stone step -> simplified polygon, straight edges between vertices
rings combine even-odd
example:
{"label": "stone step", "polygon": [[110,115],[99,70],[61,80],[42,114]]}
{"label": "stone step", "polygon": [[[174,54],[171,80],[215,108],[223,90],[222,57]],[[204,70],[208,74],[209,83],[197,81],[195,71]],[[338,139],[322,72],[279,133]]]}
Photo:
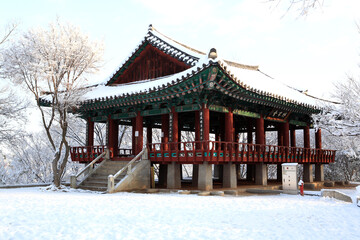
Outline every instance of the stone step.
{"label": "stone step", "polygon": [[100,181],[102,182],[96,181],[86,181],[82,184],[85,186],[92,186],[99,187],[103,187],[107,186],[107,182],[104,182]]}
{"label": "stone step", "polygon": [[[107,161],[93,174],[80,185],[79,188],[88,190],[97,191],[101,191],[105,192],[107,190],[108,180],[108,176],[110,175],[114,175],[128,163],[128,162]],[[126,174],[126,172],[124,172],[115,180],[115,184],[117,184]]]}
{"label": "stone step", "polygon": [[109,163],[109,161],[107,162],[102,166],[111,167],[120,167],[124,166],[129,162],[114,162],[110,161]]}
{"label": "stone step", "polygon": [[[84,181],[84,184],[92,182],[101,183],[107,184],[108,180],[108,178],[100,178],[94,177],[96,178],[90,177]],[[115,182],[119,182],[123,177],[124,176],[121,176],[116,179],[115,178]]]}
{"label": "stone step", "polygon": [[126,166],[126,164],[119,164],[117,165],[104,165],[100,168],[103,169],[120,169]]}
{"label": "stone step", "polygon": [[[107,179],[110,174],[109,174],[96,173],[92,175],[89,177],[94,178],[101,178],[101,179],[105,178]],[[126,175],[126,172],[125,172],[119,175],[121,176],[118,177],[122,177]],[[114,175],[116,174],[112,174],[110,175]]]}
{"label": "stone step", "polygon": [[106,181],[108,180],[108,175],[93,175],[89,177],[86,181],[91,180],[89,179],[93,180]]}
{"label": "stone step", "polygon": [[[83,184],[83,185],[96,186],[107,186],[108,182],[108,178],[106,177],[90,177],[84,181]],[[117,184],[123,177],[122,175],[115,180],[115,184]]]}
{"label": "stone step", "polygon": [[112,170],[108,169],[110,170],[104,169],[98,169],[96,172],[96,174],[101,175],[105,175],[109,176],[107,175],[112,175],[116,174],[119,170],[119,169]]}
{"label": "stone step", "polygon": [[79,187],[81,189],[95,191],[103,192],[107,191],[107,186],[105,187],[93,186],[83,185]]}

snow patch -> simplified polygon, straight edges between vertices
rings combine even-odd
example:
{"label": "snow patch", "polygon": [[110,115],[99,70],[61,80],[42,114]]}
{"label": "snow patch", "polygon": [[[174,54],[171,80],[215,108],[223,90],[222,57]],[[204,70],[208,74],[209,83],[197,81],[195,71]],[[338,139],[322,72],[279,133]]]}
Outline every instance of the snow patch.
{"label": "snow patch", "polygon": [[42,191],[38,188],[26,188],[21,189],[0,189],[0,239],[184,239],[188,240],[195,239],[287,239],[292,236],[298,239],[358,239],[360,232],[357,222],[360,218],[360,212],[356,205],[339,202],[332,199],[305,196],[287,195],[232,197],[221,197],[174,194],[136,194],[132,193],[96,194],[81,192]]}

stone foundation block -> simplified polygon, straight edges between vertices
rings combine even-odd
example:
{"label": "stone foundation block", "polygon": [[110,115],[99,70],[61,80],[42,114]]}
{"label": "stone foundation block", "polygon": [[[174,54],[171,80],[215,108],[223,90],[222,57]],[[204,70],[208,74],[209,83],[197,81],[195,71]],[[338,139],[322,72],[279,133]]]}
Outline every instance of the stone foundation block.
{"label": "stone foundation block", "polygon": [[321,196],[323,197],[327,197],[334,198],[338,200],[347,202],[352,203],[352,201],[351,197],[341,192],[334,190],[328,190],[326,189],[321,191]]}
{"label": "stone foundation block", "polygon": [[212,191],[211,193],[210,191],[210,195],[215,196],[224,196],[224,192],[222,191]]}
{"label": "stone foundation block", "polygon": [[328,182],[324,182],[324,186],[327,187],[334,187],[335,186],[335,182],[331,181],[326,181]]}
{"label": "stone foundation block", "polygon": [[315,190],[315,184],[311,183],[304,183],[304,189],[309,190]]}

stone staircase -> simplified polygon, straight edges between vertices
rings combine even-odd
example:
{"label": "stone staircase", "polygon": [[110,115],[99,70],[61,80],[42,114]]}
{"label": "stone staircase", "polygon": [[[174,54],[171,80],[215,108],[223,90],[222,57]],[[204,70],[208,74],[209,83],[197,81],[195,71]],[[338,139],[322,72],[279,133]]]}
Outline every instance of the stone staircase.
{"label": "stone staircase", "polygon": [[[111,161],[109,160],[103,164],[99,169],[85,180],[85,181],[80,184],[78,188],[82,189],[95,191],[106,192],[107,190],[108,180],[108,176],[110,175],[114,175],[128,163],[127,161]],[[125,176],[126,172],[125,170],[124,173],[120,175],[118,179],[116,179],[116,184]]]}

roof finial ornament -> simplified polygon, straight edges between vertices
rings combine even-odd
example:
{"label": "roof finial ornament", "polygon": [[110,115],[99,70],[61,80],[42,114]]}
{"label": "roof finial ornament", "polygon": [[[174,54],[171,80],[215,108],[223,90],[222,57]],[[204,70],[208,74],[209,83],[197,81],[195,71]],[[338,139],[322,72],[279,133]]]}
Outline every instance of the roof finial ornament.
{"label": "roof finial ornament", "polygon": [[153,28],[152,24],[150,24],[148,30],[151,31],[153,30]]}
{"label": "roof finial ornament", "polygon": [[208,58],[216,59],[217,57],[217,53],[215,48],[211,48],[209,54],[208,53]]}

